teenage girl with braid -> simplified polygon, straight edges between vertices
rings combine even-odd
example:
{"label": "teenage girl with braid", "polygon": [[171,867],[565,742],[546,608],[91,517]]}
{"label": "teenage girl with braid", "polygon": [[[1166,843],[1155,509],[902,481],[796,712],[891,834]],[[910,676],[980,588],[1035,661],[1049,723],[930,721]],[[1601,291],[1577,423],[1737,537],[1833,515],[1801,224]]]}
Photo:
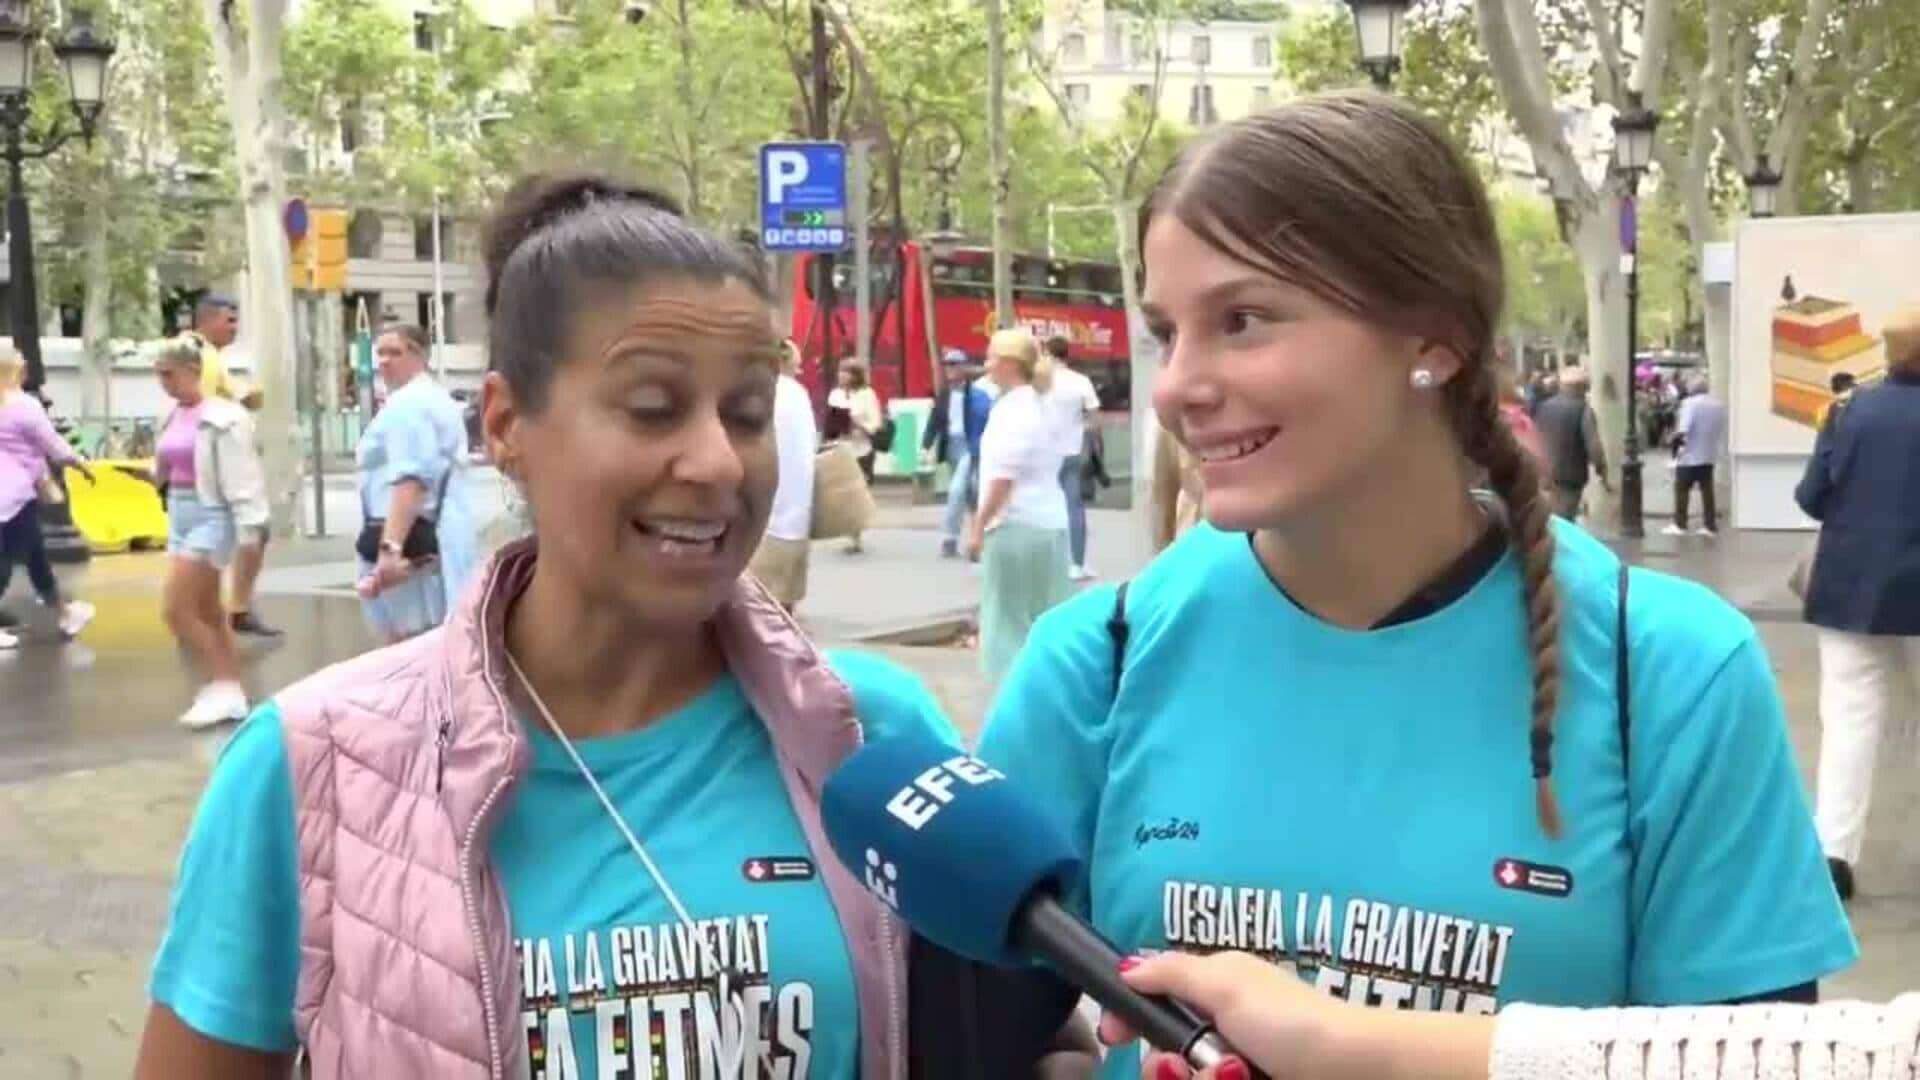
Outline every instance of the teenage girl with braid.
{"label": "teenage girl with braid", "polygon": [[[1125,952],[1253,951],[1345,1001],[1402,1009],[1486,1013],[1514,1000],[1556,1005],[1707,1003],[1761,997],[1801,1001],[1858,955],[1816,841],[1767,658],[1751,624],[1704,587],[1623,567],[1605,545],[1548,512],[1535,462],[1500,419],[1491,347],[1504,291],[1499,242],[1477,174],[1429,120],[1391,96],[1345,93],[1304,99],[1240,121],[1188,147],[1160,180],[1140,215],[1146,318],[1166,350],[1153,398],[1162,425],[1201,461],[1205,519],[1125,587],[1089,591],[1041,619],[1003,689],[983,736],[981,755],[1051,803],[1088,856],[1067,897]],[[1106,1077],[1137,1076],[1137,1051],[1109,1055]]]}

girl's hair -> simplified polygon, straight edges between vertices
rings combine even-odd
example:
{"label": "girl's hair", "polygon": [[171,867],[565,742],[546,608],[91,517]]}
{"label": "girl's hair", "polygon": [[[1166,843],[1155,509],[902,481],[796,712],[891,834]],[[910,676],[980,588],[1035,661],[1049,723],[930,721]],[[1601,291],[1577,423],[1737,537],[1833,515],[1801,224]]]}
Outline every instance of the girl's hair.
{"label": "girl's hair", "polygon": [[1029,331],[1023,328],[1015,327],[996,331],[989,340],[987,351],[989,360],[1000,357],[1012,358],[1018,362],[1023,377],[1038,392],[1044,394],[1051,389],[1055,365],[1054,358],[1042,351]]}
{"label": "girl's hair", "polygon": [[198,370],[202,368],[204,341],[196,334],[190,332],[163,341],[154,357],[155,366],[165,365],[169,366],[178,365]]}
{"label": "girl's hair", "polygon": [[856,390],[868,388],[870,384],[868,373],[863,366],[855,362],[842,362],[841,370],[847,374],[851,388]]}
{"label": "girl's hair", "polygon": [[1554,542],[1538,468],[1501,419],[1492,341],[1504,294],[1501,248],[1487,198],[1473,168],[1433,122],[1398,98],[1367,91],[1347,91],[1305,98],[1240,120],[1187,147],[1159,180],[1141,210],[1137,228],[1142,242],[1153,219],[1168,213],[1219,250],[1333,303],[1369,323],[1421,336],[1455,351],[1463,367],[1443,390],[1449,421],[1464,454],[1485,471],[1492,490],[1504,501],[1522,567],[1525,614],[1533,671],[1529,746],[1539,820],[1550,838],[1561,834],[1560,813],[1551,783],[1553,728],[1559,697],[1559,600],[1552,574]]}
{"label": "girl's hair", "polygon": [[0,344],[0,393],[20,389],[23,384],[25,370],[24,359],[16,348],[10,344]]}
{"label": "girl's hair", "polygon": [[661,193],[594,175],[553,176],[535,175],[522,178],[502,199],[489,223],[484,247],[489,279],[484,301],[490,322],[490,369],[501,373],[525,407],[540,409],[561,358],[571,317],[594,285],[624,287],[659,278],[681,277],[711,283],[738,279],[764,301],[770,296],[759,267],[736,246],[683,219],[677,203]]}
{"label": "girl's hair", "polygon": [[383,325],[378,336],[394,335],[401,338],[417,353],[424,356],[430,351],[430,340],[425,330],[416,324],[403,322],[391,322]]}

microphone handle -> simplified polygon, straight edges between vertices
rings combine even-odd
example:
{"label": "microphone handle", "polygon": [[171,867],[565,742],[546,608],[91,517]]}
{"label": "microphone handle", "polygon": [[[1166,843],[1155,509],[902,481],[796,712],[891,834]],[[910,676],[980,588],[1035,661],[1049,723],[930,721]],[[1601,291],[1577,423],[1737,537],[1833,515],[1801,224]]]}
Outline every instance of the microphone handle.
{"label": "microphone handle", "polygon": [[[1082,919],[1065,908],[1051,893],[1041,889],[1027,900],[1013,922],[1016,947],[1043,960],[1071,984],[1081,989],[1106,1009],[1117,1015],[1154,1047],[1181,1055],[1195,1070],[1214,1066],[1234,1051],[1205,1020],[1181,1002],[1165,996],[1142,994],[1123,981],[1117,968],[1122,956],[1115,947]],[[1253,1080],[1267,1080],[1264,1073],[1248,1063]]]}

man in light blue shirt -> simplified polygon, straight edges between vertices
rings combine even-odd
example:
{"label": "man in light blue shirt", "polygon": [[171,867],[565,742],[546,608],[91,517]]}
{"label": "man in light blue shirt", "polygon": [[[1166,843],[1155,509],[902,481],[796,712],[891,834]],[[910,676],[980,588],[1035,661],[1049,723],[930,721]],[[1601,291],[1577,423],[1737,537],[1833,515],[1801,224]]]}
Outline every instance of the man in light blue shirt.
{"label": "man in light blue shirt", "polygon": [[1712,538],[1717,536],[1717,512],[1715,482],[1715,464],[1726,452],[1728,414],[1726,405],[1711,395],[1706,375],[1692,375],[1687,382],[1689,394],[1680,404],[1675,427],[1675,519],[1663,531],[1669,535],[1684,535],[1688,530],[1690,491],[1697,486],[1702,493],[1703,521],[1696,535]]}

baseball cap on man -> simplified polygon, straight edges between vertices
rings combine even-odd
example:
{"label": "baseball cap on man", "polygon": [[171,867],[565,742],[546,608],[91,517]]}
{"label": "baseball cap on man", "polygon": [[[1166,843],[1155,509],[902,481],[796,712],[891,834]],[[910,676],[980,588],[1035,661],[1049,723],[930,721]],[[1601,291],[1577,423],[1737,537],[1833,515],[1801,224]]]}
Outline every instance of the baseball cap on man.
{"label": "baseball cap on man", "polygon": [[969,360],[968,356],[963,350],[956,348],[947,348],[942,355],[942,364],[951,366],[968,364]]}

